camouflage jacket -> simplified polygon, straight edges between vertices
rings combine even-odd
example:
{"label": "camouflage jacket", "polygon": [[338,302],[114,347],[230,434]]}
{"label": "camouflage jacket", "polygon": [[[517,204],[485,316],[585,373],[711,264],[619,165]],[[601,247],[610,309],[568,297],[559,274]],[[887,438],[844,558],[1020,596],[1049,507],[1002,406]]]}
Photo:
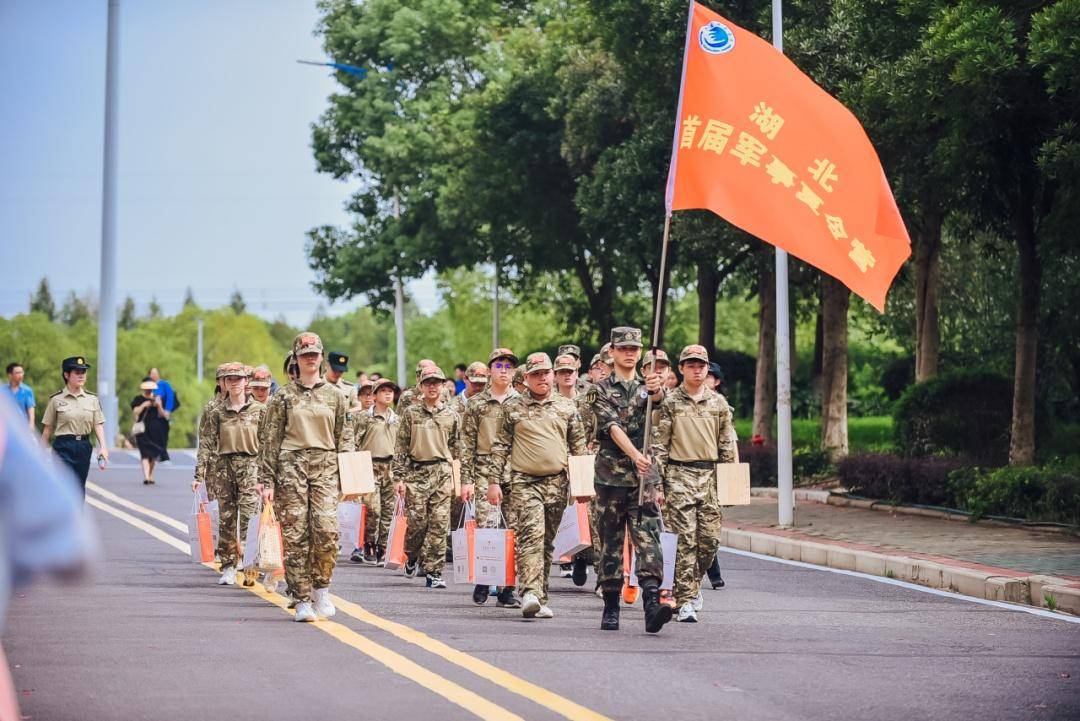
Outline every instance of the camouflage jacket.
{"label": "camouflage jacket", "polygon": [[638,487],[638,480],[633,461],[611,440],[610,429],[618,425],[627,435],[634,446],[640,449],[643,445],[647,394],[644,380],[639,374],[631,381],[623,382],[613,372],[609,377],[589,389],[587,399],[596,420],[596,433],[598,444],[595,479],[595,484],[624,487]]}
{"label": "camouflage jacket", "polygon": [[196,468],[194,478],[198,481],[206,483],[208,474],[214,466],[214,459],[206,445],[206,439],[210,433],[210,425],[212,413],[222,404],[223,394],[215,393],[207,402],[200,413],[198,433],[198,444]]}
{"label": "camouflage jacket", "polygon": [[391,471],[396,479],[407,479],[413,462],[411,451],[413,438],[414,426],[435,424],[444,435],[447,446],[452,458],[460,458],[460,416],[441,401],[430,411],[423,402],[415,403],[401,411]]}
{"label": "camouflage jacket", "polygon": [[222,438],[223,430],[228,432],[229,427],[241,434],[246,435],[250,434],[253,452],[241,451],[230,451],[244,453],[248,455],[256,455],[259,444],[258,436],[266,406],[249,397],[239,410],[232,410],[226,401],[219,402],[209,413],[206,435],[200,439],[200,452],[204,449],[208,456],[213,457],[230,453],[222,450]]}
{"label": "camouflage jacket", "polygon": [[[463,416],[461,438],[462,484],[474,484],[490,477],[490,466],[492,461],[491,448],[482,451],[479,447],[481,426],[485,426],[489,429],[492,445],[503,408],[506,402],[520,395],[512,388],[508,388],[507,395],[502,402],[496,400],[488,388],[470,398]],[[500,478],[499,483],[508,482],[508,476],[505,472]]]}
{"label": "camouflage jacket", "polygon": [[330,437],[311,447],[340,453],[353,450],[352,418],[345,395],[333,385],[321,379],[309,388],[301,385],[299,381],[291,381],[270,398],[265,414],[265,420],[261,432],[259,460],[259,480],[272,488],[278,473],[278,462],[289,431],[299,427],[292,425],[298,413],[307,414],[317,413],[321,414],[327,410],[332,414],[333,422]]}
{"label": "camouflage jacket", "polygon": [[[524,421],[554,418],[566,425],[565,445],[560,451],[562,470],[566,467],[566,455],[582,455],[586,453],[586,437],[574,402],[553,391],[545,400],[538,400],[527,394],[519,395],[504,402],[498,429],[492,449],[488,483],[499,482],[508,473],[514,453],[515,431],[518,424]],[[528,480],[530,476],[523,473],[509,470],[511,482]]]}
{"label": "camouflage jacket", "polygon": [[[357,450],[363,450],[363,444],[369,433],[381,425],[388,425],[391,436],[391,444],[395,443],[400,417],[392,408],[388,408],[385,416],[377,414],[373,405],[369,410],[357,411],[354,416],[354,445]],[[391,457],[394,452],[391,448]]]}
{"label": "camouflage jacket", "polygon": [[662,466],[667,463],[675,436],[677,419],[711,418],[711,432],[715,434],[714,443],[717,462],[734,462],[734,436],[732,430],[732,411],[723,396],[712,390],[704,388],[701,400],[695,400],[688,395],[684,387],[680,385],[668,393],[659,408],[659,419],[653,430],[652,447],[654,457]]}

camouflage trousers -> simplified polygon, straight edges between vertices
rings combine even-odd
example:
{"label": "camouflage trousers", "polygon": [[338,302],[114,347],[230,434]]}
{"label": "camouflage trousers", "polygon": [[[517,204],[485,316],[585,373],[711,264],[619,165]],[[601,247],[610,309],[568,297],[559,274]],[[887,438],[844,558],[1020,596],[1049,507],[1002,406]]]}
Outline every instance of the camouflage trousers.
{"label": "camouflage trousers", "polygon": [[248,521],[258,510],[258,494],[255,489],[257,481],[257,457],[243,454],[230,454],[222,456],[217,460],[213,483],[214,487],[213,497],[219,503],[219,537],[216,551],[222,567],[237,567],[241,557],[239,539],[246,535]]}
{"label": "camouflage trousers", "polygon": [[384,513],[382,509],[387,509],[385,522],[386,534],[388,534],[390,519],[393,513],[393,486],[390,461],[373,460],[373,469],[376,485],[376,491],[363,496],[362,501],[367,510],[365,533],[363,541],[364,545],[379,545],[380,538],[385,543],[385,536],[381,534]]}
{"label": "camouflage trousers", "polygon": [[514,472],[511,476],[513,529],[515,533],[515,547],[517,586],[521,594],[534,593],[542,604],[547,604],[550,571],[553,558],[553,542],[567,504],[568,481],[565,473],[544,477],[534,477]]}
{"label": "camouflage trousers", "polygon": [[317,449],[307,449],[292,451],[282,451],[279,456],[278,475],[275,486],[275,505],[282,531],[286,580],[290,594],[300,601],[310,600],[313,589],[325,588],[330,585],[338,551],[339,531],[337,518],[339,485],[336,452]]}
{"label": "camouflage trousers", "polygon": [[444,567],[449,525],[451,470],[450,463],[441,462],[422,465],[413,463],[405,483],[407,488],[405,512],[407,520],[405,551],[411,560],[418,561],[425,573],[441,576]]}
{"label": "camouflage trousers", "polygon": [[623,547],[628,526],[637,558],[636,571],[640,581],[655,580],[658,584],[662,578],[663,556],[659,538],[660,528],[660,516],[654,504],[648,504],[643,508],[640,521],[638,515],[637,488],[596,484],[597,528],[600,541],[599,583],[608,591],[620,590],[624,581],[623,564]]}
{"label": "camouflage trousers", "polygon": [[717,502],[715,470],[669,465],[665,470],[665,503],[663,517],[667,531],[678,534],[674,587],[673,592],[678,606],[691,601],[699,592],[701,579],[716,555],[719,544],[722,516]]}

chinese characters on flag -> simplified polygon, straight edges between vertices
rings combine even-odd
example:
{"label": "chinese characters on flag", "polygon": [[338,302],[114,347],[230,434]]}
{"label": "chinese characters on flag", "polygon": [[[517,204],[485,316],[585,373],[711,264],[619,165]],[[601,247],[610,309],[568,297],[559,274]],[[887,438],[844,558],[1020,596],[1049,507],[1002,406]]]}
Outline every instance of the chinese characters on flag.
{"label": "chinese characters on flag", "polygon": [[882,312],[890,283],[910,253],[910,241],[877,156],[858,119],[769,44],[695,2],[691,7],[678,112],[666,198],[667,210],[709,209],[735,225],[835,277]]}

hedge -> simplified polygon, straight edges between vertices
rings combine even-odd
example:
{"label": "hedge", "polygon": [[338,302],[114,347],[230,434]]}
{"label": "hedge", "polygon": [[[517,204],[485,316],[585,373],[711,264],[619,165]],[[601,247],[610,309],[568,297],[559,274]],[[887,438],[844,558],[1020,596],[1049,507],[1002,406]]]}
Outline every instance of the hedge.
{"label": "hedge", "polygon": [[907,458],[885,453],[870,453],[847,456],[837,463],[837,474],[843,486],[855,494],[886,501],[931,505],[952,505],[954,500],[949,481],[950,474],[966,465],[961,459],[945,457]]}
{"label": "hedge", "polygon": [[1054,460],[1044,466],[1006,467],[993,469],[969,468],[954,471],[950,477],[950,485],[958,506],[971,512],[975,518],[986,516],[1006,516],[1038,522],[1049,522],[1080,526],[1080,459],[1074,457],[1067,460]]}

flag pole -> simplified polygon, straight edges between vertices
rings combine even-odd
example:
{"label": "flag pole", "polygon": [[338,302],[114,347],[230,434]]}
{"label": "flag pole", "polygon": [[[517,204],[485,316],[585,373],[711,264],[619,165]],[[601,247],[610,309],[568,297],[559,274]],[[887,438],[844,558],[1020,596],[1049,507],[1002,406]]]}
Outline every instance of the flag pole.
{"label": "flag pole", "polygon": [[[775,252],[776,341],[777,403],[777,420],[778,524],[782,527],[794,526],[793,468],[792,463],[790,351],[789,320],[789,290],[787,252],[776,246]],[[783,25],[782,0],[772,0],[773,46],[783,54]]]}
{"label": "flag pole", "polygon": [[[671,213],[666,211],[663,231],[658,282],[652,333],[650,337],[650,350],[652,354],[652,359],[649,370],[650,374],[655,373],[659,336],[666,290],[665,285],[666,267],[670,233]],[[651,394],[647,397],[642,454],[650,457],[650,439],[652,428],[652,407],[653,403]],[[638,505],[638,520],[640,521],[644,499],[644,490],[645,486],[644,477],[639,472]]]}

